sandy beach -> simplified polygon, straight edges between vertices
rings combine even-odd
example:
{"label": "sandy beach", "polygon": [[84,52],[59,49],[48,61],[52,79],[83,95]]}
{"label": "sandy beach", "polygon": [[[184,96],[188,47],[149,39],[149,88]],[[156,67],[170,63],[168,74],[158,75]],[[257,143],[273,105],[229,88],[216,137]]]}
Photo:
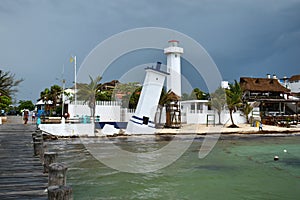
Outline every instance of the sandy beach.
{"label": "sandy beach", "polygon": [[300,135],[300,125],[298,125],[294,127],[288,127],[290,128],[284,127],[273,126],[267,125],[263,125],[263,131],[259,131],[259,127],[253,127],[249,124],[238,124],[239,128],[229,128],[225,126],[221,125],[211,126],[213,125],[205,126],[207,125],[195,124],[191,124],[187,125],[182,125],[182,129],[157,129],[156,134],[162,135],[169,134],[192,134],[196,133],[197,135],[201,135],[209,133],[215,133],[217,132],[223,134],[286,134],[299,133]]}

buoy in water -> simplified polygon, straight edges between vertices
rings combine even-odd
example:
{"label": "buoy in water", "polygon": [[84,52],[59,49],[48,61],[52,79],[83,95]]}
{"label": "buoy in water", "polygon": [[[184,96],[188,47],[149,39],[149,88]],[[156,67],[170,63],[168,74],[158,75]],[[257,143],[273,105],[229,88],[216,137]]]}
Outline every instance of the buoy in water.
{"label": "buoy in water", "polygon": [[280,160],[279,159],[279,157],[278,156],[274,156],[274,161]]}
{"label": "buoy in water", "polygon": [[287,150],[286,149],[282,150],[286,153],[287,153]]}

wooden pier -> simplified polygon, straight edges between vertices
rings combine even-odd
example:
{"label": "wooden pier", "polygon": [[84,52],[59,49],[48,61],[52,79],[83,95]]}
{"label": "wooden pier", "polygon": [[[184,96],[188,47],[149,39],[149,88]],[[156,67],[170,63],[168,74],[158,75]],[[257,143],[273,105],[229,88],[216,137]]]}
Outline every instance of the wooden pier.
{"label": "wooden pier", "polygon": [[[48,174],[43,174],[43,167],[39,157],[34,155],[32,140],[32,134],[36,128],[36,126],[31,124],[26,125],[13,123],[11,124],[0,124],[0,199],[47,199],[47,193],[46,189],[48,185]],[[20,119],[17,123],[20,123]]]}

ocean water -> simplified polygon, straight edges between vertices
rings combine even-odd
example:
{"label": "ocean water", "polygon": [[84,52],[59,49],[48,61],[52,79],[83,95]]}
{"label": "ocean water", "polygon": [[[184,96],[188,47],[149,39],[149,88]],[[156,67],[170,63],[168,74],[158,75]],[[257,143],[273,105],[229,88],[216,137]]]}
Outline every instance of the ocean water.
{"label": "ocean water", "polygon": [[[186,152],[175,162],[167,167],[151,173],[135,174],[117,171],[106,166],[94,158],[80,141],[80,139],[73,139],[54,141],[49,141],[48,148],[58,152],[59,156],[58,161],[66,163],[69,167],[67,174],[67,184],[73,187],[74,199],[195,199],[228,199],[232,200],[239,199],[299,199],[300,195],[300,136],[272,137],[255,136],[247,137],[225,136],[220,139],[217,144],[207,157],[200,159],[198,157],[198,151],[202,143],[203,139],[199,138],[195,140]],[[133,139],[121,140],[116,138],[112,140],[123,148],[128,150],[137,151],[137,149],[150,150],[159,148],[167,144],[168,141],[149,139],[145,141],[141,139],[137,140]],[[274,161],[274,155],[279,156],[279,161]],[[101,142],[90,141],[101,146]]]}

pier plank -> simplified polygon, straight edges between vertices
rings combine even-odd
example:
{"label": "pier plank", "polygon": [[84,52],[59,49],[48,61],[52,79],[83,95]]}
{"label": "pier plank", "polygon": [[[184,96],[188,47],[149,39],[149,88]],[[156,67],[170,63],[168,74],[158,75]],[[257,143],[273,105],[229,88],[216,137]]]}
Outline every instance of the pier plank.
{"label": "pier plank", "polygon": [[47,199],[47,191],[46,191],[48,180],[48,175],[43,173],[43,167],[40,161],[39,157],[33,157],[33,149],[31,133],[35,130],[35,125],[11,124],[2,124],[0,127],[0,199]]}

